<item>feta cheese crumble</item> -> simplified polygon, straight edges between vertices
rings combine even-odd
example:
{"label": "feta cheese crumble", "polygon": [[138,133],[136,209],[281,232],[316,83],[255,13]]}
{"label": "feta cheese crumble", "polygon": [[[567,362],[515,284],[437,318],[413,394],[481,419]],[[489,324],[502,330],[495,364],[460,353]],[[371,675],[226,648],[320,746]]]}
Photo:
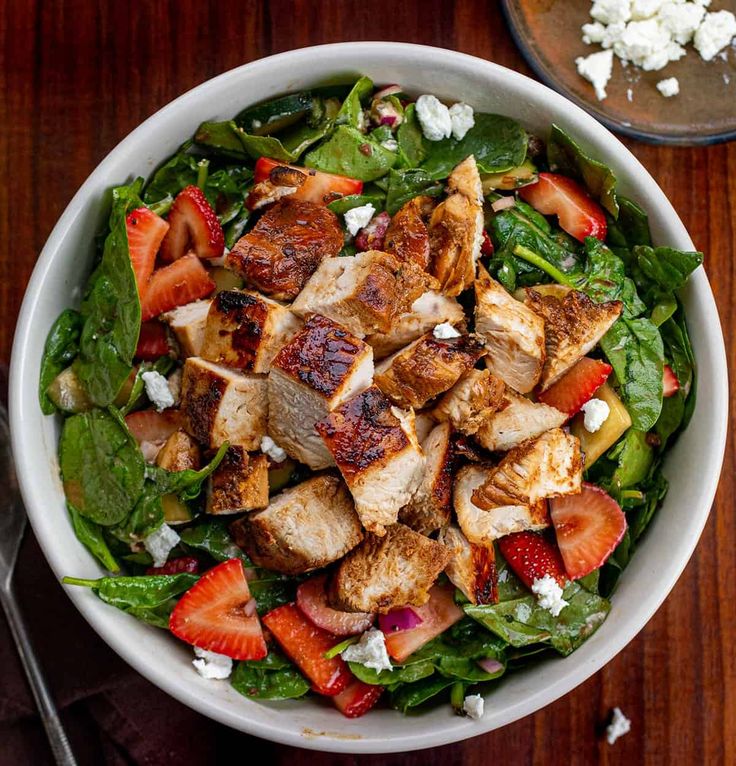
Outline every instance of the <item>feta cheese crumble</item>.
{"label": "feta cheese crumble", "polygon": [[550,612],[553,617],[557,617],[560,613],[570,603],[563,599],[563,590],[555,579],[549,575],[545,575],[542,579],[538,578],[534,580],[531,590],[537,597],[539,606],[544,609]]}
{"label": "feta cheese crumble", "polygon": [[679,81],[674,76],[660,81],[656,85],[657,89],[663,96],[667,98],[675,96],[679,94]]}
{"label": "feta cheese crumble", "polygon": [[581,410],[584,414],[584,427],[590,433],[596,433],[607,419],[610,413],[610,407],[605,401],[596,398],[592,398],[582,406]]}
{"label": "feta cheese crumble", "polygon": [[448,107],[443,104],[434,95],[420,95],[416,102],[415,109],[424,136],[431,141],[438,141],[451,137],[453,130],[452,118]]}
{"label": "feta cheese crumble", "polygon": [[475,720],[481,719],[484,713],[484,700],[482,696],[478,694],[465,696],[463,703],[463,712],[469,717]]}
{"label": "feta cheese crumble", "polygon": [[710,61],[724,48],[728,45],[736,35],[736,17],[731,11],[719,11],[706,14],[702,23],[695,33],[694,38],[694,46],[705,61]]}
{"label": "feta cheese crumble", "polygon": [[594,0],[590,15],[596,20],[604,24],[611,24],[625,22],[629,21],[631,17],[631,0]]}
{"label": "feta cheese crumble", "polygon": [[343,660],[357,663],[377,671],[388,670],[393,670],[387,651],[383,631],[373,628],[363,633],[358,643],[349,646],[340,654]]}
{"label": "feta cheese crumble", "polygon": [[631,722],[622,712],[620,708],[614,706],[613,713],[611,722],[606,729],[606,737],[609,745],[613,745],[617,739],[628,733],[631,727]]}
{"label": "feta cheese crumble", "polygon": [[606,86],[612,74],[613,60],[613,51],[607,50],[591,54],[586,57],[577,57],[576,62],[577,70],[579,74],[593,84],[597,98],[601,101],[607,97]]}
{"label": "feta cheese crumble", "polygon": [[145,549],[152,557],[154,567],[161,567],[165,565],[171,551],[178,543],[180,539],[179,535],[170,527],[164,522],[160,527],[143,539]]}
{"label": "feta cheese crumble", "polygon": [[195,646],[194,651],[196,657],[192,662],[199,675],[208,680],[223,680],[228,678],[231,674],[233,666],[233,660],[228,656],[205,650]]}
{"label": "feta cheese crumble", "polygon": [[344,213],[344,218],[346,226],[351,236],[354,236],[371,221],[375,213],[375,208],[371,203],[353,208]]}
{"label": "feta cheese crumble", "polygon": [[450,339],[460,337],[461,333],[454,328],[448,321],[435,326],[433,330],[433,336],[437,339]]}
{"label": "feta cheese crumble", "polygon": [[287,454],[284,449],[279,446],[270,436],[264,435],[261,440],[260,445],[261,451],[269,457],[274,463],[278,463],[282,462],[287,458]]}
{"label": "feta cheese crumble", "polygon": [[457,140],[463,139],[468,132],[475,124],[473,107],[460,101],[449,108],[449,112],[452,126],[452,136]]}
{"label": "feta cheese crumble", "polygon": [[705,14],[703,6],[694,3],[666,2],[663,6],[658,18],[661,25],[670,32],[673,40],[682,45],[689,43],[702,21]]}
{"label": "feta cheese crumble", "polygon": [[156,371],[150,371],[142,373],[141,377],[145,386],[146,394],[149,399],[156,408],[158,412],[173,406],[175,401],[167,380],[163,375]]}

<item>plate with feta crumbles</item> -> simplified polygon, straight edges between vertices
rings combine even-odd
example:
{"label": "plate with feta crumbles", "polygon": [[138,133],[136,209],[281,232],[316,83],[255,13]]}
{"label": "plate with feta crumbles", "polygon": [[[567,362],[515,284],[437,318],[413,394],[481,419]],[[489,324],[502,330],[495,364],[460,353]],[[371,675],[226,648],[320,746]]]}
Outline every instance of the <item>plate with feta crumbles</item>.
{"label": "plate with feta crumbles", "polygon": [[504,0],[503,6],[511,31],[526,60],[541,79],[580,105],[613,130],[649,142],[687,145],[716,143],[736,138],[736,0]]}
{"label": "plate with feta crumbles", "polygon": [[[13,355],[11,414],[20,482],[36,533],[72,600],[114,649],[153,682],[206,715],[262,737],[318,749],[372,752],[416,749],[466,738],[525,716],[573,688],[623,648],[666,596],[697,542],[715,491],[725,439],[725,361],[714,304],[698,253],[658,187],[613,136],[562,97],[523,76],[461,54],[407,45],[365,43],[294,52],[251,64],[215,79],[164,109],[118,147],[82,188],[84,227],[72,215],[66,251],[50,240],[29,289]],[[447,75],[441,90],[430,69],[437,64]],[[362,61],[360,71],[347,76],[346,61]]]}

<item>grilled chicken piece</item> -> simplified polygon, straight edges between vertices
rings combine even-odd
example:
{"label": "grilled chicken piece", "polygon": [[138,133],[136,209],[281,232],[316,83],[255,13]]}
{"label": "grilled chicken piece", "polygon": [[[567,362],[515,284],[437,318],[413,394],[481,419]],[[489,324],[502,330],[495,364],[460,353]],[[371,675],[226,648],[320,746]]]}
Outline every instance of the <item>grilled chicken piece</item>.
{"label": "grilled chicken piece", "polygon": [[205,326],[211,303],[211,300],[199,300],[181,306],[161,315],[161,319],[169,325],[179,344],[182,357],[199,356],[204,340]]}
{"label": "grilled chicken piece", "polygon": [[453,456],[451,442],[451,428],[449,423],[444,423],[434,427],[427,437],[420,442],[425,456],[425,467],[421,482],[412,499],[399,513],[399,521],[419,533],[428,535],[447,524],[450,520],[452,505],[452,472]]}
{"label": "grilled chicken piece", "polygon": [[363,540],[363,532],[350,495],[343,482],[334,475],[325,474],[312,478],[273,497],[267,508],[248,515],[233,523],[230,528],[236,543],[245,550],[256,565],[290,575],[300,574],[323,567],[343,557]]}
{"label": "grilled chicken piece", "polygon": [[247,199],[247,206],[252,210],[257,210],[295,193],[307,180],[307,173],[296,168],[285,165],[277,165],[271,171],[268,178],[260,182],[253,187]]}
{"label": "grilled chicken piece", "polygon": [[561,377],[584,356],[597,345],[600,340],[620,316],[623,308],[623,303],[619,301],[596,303],[581,291],[571,290],[561,299],[551,295],[543,296],[532,289],[527,289],[526,304],[544,320],[546,341],[546,360],[541,374],[540,387],[543,392]]}
{"label": "grilled chicken piece", "polygon": [[197,357],[190,357],[185,361],[182,379],[181,407],[184,429],[199,442],[211,448],[216,448],[226,441],[243,447],[247,450],[259,450],[261,438],[266,434],[268,410],[267,380],[265,376],[241,373]]}
{"label": "grilled chicken piece", "polygon": [[267,507],[269,500],[268,467],[268,458],[262,454],[250,454],[240,446],[231,446],[208,481],[206,512],[215,515],[235,514]]}
{"label": "grilled chicken piece", "polygon": [[285,307],[275,301],[251,292],[236,290],[227,290],[218,293],[212,302],[207,319],[203,346],[200,355],[211,361],[251,372],[268,373],[271,361],[278,351],[300,329],[301,321]]}
{"label": "grilled chicken piece", "polygon": [[323,418],[335,407],[372,384],[373,360],[371,347],[326,317],[314,314],[306,323],[305,327],[284,346],[272,362],[268,380],[269,416],[269,434],[290,456],[316,470],[335,465],[331,454],[315,430],[315,423]]}
{"label": "grilled chicken piece", "polygon": [[452,558],[444,571],[450,580],[466,597],[472,604],[489,604],[498,602],[497,575],[495,560],[495,550],[493,544],[478,545],[470,542],[456,525],[449,525],[440,532],[438,540],[450,550]]}
{"label": "grilled chicken piece", "polygon": [[540,402],[534,402],[507,388],[503,396],[503,402],[498,410],[481,424],[474,438],[488,451],[506,451],[515,447],[527,440],[535,438],[547,431],[559,427],[567,420],[568,416],[555,408]]}
{"label": "grilled chicken piece", "polygon": [[421,409],[430,400],[450,389],[466,371],[472,368],[485,352],[483,344],[476,336],[468,335],[446,339],[437,339],[431,331],[379,364],[376,369],[374,381],[391,400],[399,406]]}
{"label": "grilled chicken piece", "polygon": [[455,429],[467,435],[474,435],[479,429],[504,403],[505,383],[487,370],[470,369],[458,381],[437,403],[432,414],[435,419],[442,422],[449,421]]}
{"label": "grilled chicken piece", "polygon": [[438,324],[448,323],[454,326],[464,322],[465,316],[462,308],[456,299],[447,297],[430,290],[417,298],[406,313],[402,313],[395,318],[388,332],[369,335],[365,340],[374,348],[374,356],[378,361],[401,349],[431,330]]}
{"label": "grilled chicken piece", "polygon": [[401,262],[411,261],[424,270],[428,268],[430,260],[429,236],[427,222],[435,205],[434,199],[426,196],[418,196],[403,205],[393,217],[386,232],[384,243],[385,251],[393,255]]}
{"label": "grilled chicken piece", "polygon": [[395,317],[408,310],[414,301],[426,291],[436,286],[436,281],[411,262],[402,264],[396,258],[383,252],[372,250],[348,257],[324,260],[290,308],[300,316],[318,313],[331,318],[360,338],[378,332],[387,333],[391,328]]}
{"label": "grilled chicken piece", "polygon": [[343,245],[343,234],[337,217],[325,206],[305,201],[286,198],[277,202],[263,214],[252,230],[239,240],[226,258],[226,266],[235,271],[249,284],[271,297],[282,300],[294,299],[323,260],[338,254]]}
{"label": "grilled chicken piece", "polygon": [[512,388],[521,393],[529,393],[539,381],[545,359],[545,325],[541,317],[506,291],[501,284],[492,279],[486,270],[480,266],[478,277],[475,282],[475,330],[485,341],[489,351],[486,362],[490,370]]}
{"label": "grilled chicken piece", "polygon": [[360,519],[366,529],[380,536],[385,533],[385,527],[396,522],[399,510],[409,502],[420,484],[424,467],[424,456],[416,437],[413,416],[393,407],[385,395],[375,386],[371,386],[334,409],[326,418],[316,424],[316,428],[333,457],[353,496]]}
{"label": "grilled chicken piece", "polygon": [[407,605],[421,606],[428,601],[429,589],[450,560],[450,555],[445,546],[400,524],[395,524],[387,528],[385,535],[368,534],[364,542],[347,556],[339,565],[330,586],[329,597],[331,605],[336,609],[353,612],[386,613],[395,608]]}
{"label": "grilled chicken piece", "polygon": [[442,292],[449,296],[456,296],[472,284],[476,273],[476,264],[479,257],[483,234],[483,193],[475,158],[471,155],[454,169],[448,179],[448,197],[436,207],[430,219],[429,232],[431,256],[429,270],[440,282]]}
{"label": "grilled chicken piece", "polygon": [[436,423],[433,417],[429,413],[424,412],[415,414],[415,430],[417,437],[417,439],[421,444],[435,427]]}
{"label": "grilled chicken piece", "polygon": [[189,469],[198,470],[201,465],[201,457],[199,445],[183,430],[179,429],[171,435],[156,456],[156,465],[170,472],[178,472]]}
{"label": "grilled chicken piece", "polygon": [[550,525],[546,501],[542,500],[532,507],[516,498],[499,494],[496,506],[489,510],[484,510],[474,503],[473,498],[475,491],[489,481],[493,474],[494,468],[478,465],[469,465],[464,467],[457,473],[453,490],[453,503],[459,526],[465,536],[471,543],[479,545],[489,545],[496,539],[517,531],[542,529]]}

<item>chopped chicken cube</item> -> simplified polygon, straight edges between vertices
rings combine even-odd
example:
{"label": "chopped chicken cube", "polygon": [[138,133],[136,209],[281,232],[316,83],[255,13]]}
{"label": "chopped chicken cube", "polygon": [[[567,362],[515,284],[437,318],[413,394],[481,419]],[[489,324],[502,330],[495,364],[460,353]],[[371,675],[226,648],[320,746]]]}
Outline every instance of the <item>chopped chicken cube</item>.
{"label": "chopped chicken cube", "polygon": [[210,478],[208,484],[206,512],[215,515],[233,514],[265,508],[269,503],[268,458],[262,454],[250,454],[240,446],[231,446]]}
{"label": "chopped chicken cube", "polygon": [[393,217],[385,235],[384,245],[385,251],[393,255],[401,262],[411,261],[424,270],[428,269],[430,258],[430,249],[427,222],[435,205],[434,199],[426,196],[418,196],[403,205]]}
{"label": "chopped chicken cube", "polygon": [[200,447],[185,431],[179,429],[171,435],[156,456],[156,465],[170,472],[177,472],[190,469],[199,470],[201,463]]}
{"label": "chopped chicken cube", "polygon": [[504,403],[505,383],[488,370],[470,369],[458,381],[437,403],[432,413],[434,418],[440,421],[449,421],[455,429],[467,435],[473,435]]}
{"label": "chopped chicken cube", "polygon": [[472,604],[485,604],[494,603],[498,600],[497,587],[497,577],[495,561],[495,550],[493,544],[478,545],[470,542],[458,527],[452,524],[440,531],[439,540],[450,550],[452,558],[444,571],[450,580],[466,597]]}
{"label": "chopped chicken cube", "polygon": [[161,319],[169,325],[177,340],[183,357],[199,356],[204,341],[205,327],[208,313],[211,304],[211,300],[199,300],[184,305],[162,314]]}

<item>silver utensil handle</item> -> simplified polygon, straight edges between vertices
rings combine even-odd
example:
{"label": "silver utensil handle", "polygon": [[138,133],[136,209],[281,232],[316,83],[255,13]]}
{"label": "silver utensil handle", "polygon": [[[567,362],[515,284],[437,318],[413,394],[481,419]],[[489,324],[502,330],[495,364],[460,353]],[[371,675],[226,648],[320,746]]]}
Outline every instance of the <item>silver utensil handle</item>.
{"label": "silver utensil handle", "polygon": [[76,766],[76,762],[52,697],[29,637],[25,622],[11,587],[0,588],[0,600],[4,610],[41,717],[56,763],[60,766]]}

